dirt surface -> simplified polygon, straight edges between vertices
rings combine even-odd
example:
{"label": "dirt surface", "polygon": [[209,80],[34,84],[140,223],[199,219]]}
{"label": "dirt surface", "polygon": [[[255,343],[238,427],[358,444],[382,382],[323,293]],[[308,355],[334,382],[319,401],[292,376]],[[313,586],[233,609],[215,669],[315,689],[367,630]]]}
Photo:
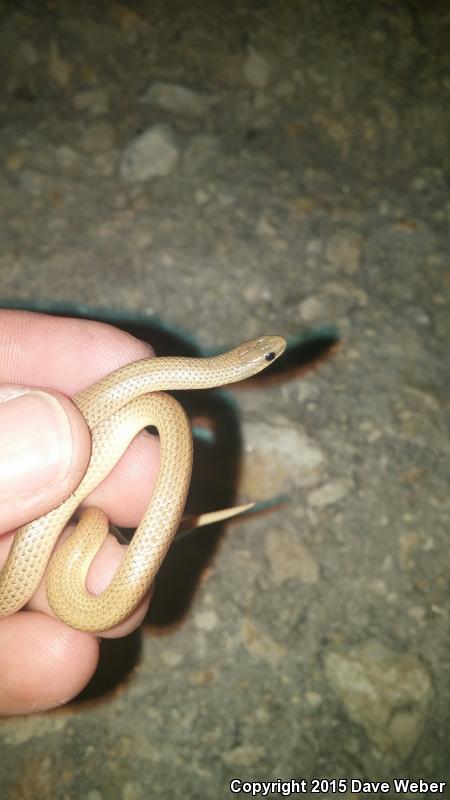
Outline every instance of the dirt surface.
{"label": "dirt surface", "polygon": [[[83,798],[90,800],[231,797],[230,781],[305,781],[300,794],[387,797],[409,796],[393,780],[450,781],[448,533],[449,505],[448,375],[449,199],[448,191],[449,5],[443,2],[139,2],[0,2],[1,110],[0,158],[1,296],[21,305],[70,303],[139,314],[144,328],[178,352],[186,345],[182,330],[203,349],[219,349],[267,331],[287,335],[293,353],[299,332],[336,327],[342,342],[334,356],[303,376],[286,368],[274,380],[210,399],[207,410],[221,420],[219,460],[203,469],[195,487],[200,511],[227,480],[238,498],[265,500],[284,493],[290,500],[278,509],[179,543],[163,576],[151,618],[141,632],[119,644],[104,646],[102,670],[84,702],[55,713],[1,722],[0,798]],[[389,790],[366,786],[361,781],[387,781]],[[313,779],[342,779],[338,789],[330,783],[314,784]],[[427,786],[409,787],[415,797],[425,797]],[[282,796],[281,782],[268,796]]]}

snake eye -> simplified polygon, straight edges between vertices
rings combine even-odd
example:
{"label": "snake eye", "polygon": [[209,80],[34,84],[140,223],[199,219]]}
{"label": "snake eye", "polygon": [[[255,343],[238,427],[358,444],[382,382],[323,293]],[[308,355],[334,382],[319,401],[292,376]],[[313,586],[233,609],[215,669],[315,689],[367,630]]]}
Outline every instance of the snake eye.
{"label": "snake eye", "polygon": [[271,351],[271,352],[266,353],[264,357],[267,362],[269,362],[273,360],[276,356],[275,352]]}

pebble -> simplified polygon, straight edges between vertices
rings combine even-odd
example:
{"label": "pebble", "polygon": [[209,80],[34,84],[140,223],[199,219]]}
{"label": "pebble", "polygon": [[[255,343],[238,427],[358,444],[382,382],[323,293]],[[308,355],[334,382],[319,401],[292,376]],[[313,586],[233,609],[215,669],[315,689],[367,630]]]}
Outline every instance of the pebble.
{"label": "pebble", "polygon": [[318,386],[310,381],[303,379],[298,385],[296,392],[296,398],[298,403],[302,403],[311,402],[315,400],[319,397],[320,392]]}
{"label": "pebble", "polygon": [[272,583],[278,586],[291,579],[296,578],[305,584],[316,584],[319,579],[319,567],[318,563],[307,547],[299,541],[298,537],[288,531],[280,530],[269,530],[265,538],[264,549],[269,565],[269,572]]}
{"label": "pebble", "polygon": [[39,54],[34,44],[30,41],[22,41],[18,49],[18,59],[20,63],[27,67],[33,67],[37,65],[39,61]]}
{"label": "pebble", "polygon": [[95,88],[75,93],[72,100],[74,108],[81,111],[85,110],[93,116],[101,116],[108,113],[110,105],[109,97],[106,91],[100,88]]}
{"label": "pebble", "polygon": [[102,120],[88,125],[83,132],[80,142],[80,147],[87,152],[94,153],[100,153],[114,148],[115,142],[115,132],[113,126],[105,120]]}
{"label": "pebble", "polygon": [[141,800],[144,796],[144,790],[138,782],[134,781],[127,781],[122,788],[122,796],[123,800]]}
{"label": "pebble", "polygon": [[218,617],[215,611],[211,609],[206,610],[197,612],[194,617],[193,623],[198,629],[206,631],[210,631],[217,627],[218,623]]}
{"label": "pebble", "polygon": [[103,795],[97,789],[93,789],[88,791],[87,796],[87,800],[103,800]]}
{"label": "pebble", "polygon": [[342,479],[328,482],[310,492],[308,496],[308,501],[309,505],[319,508],[334,504],[343,498],[353,486],[353,482],[349,479]]}
{"label": "pebble", "polygon": [[239,745],[223,753],[222,757],[225,763],[230,766],[238,766],[245,767],[254,765],[266,758],[266,749],[261,745],[247,745]]}
{"label": "pebble", "polygon": [[250,86],[256,89],[263,89],[269,84],[270,70],[270,66],[268,62],[254,47],[250,46],[248,49],[248,53],[243,66],[243,74],[246,81]]}
{"label": "pebble", "polygon": [[148,104],[154,105],[164,110],[177,114],[189,116],[201,116],[205,114],[214,102],[214,98],[208,95],[199,93],[180,85],[158,81],[154,81],[140,99],[140,102]]}
{"label": "pebble", "polygon": [[124,180],[130,182],[145,181],[152,178],[167,176],[174,170],[179,158],[179,151],[171,128],[165,124],[157,124],[138,136],[128,144],[122,155],[120,166],[120,174]]}
{"label": "pebble", "polygon": [[173,650],[169,648],[164,648],[161,652],[160,656],[163,663],[170,668],[178,667],[183,663],[184,659],[183,655],[181,652]]}
{"label": "pebble", "polygon": [[345,653],[329,651],[325,658],[325,670],[327,679],[351,718],[363,727],[368,737],[379,750],[397,762],[401,762],[410,755],[420,735],[431,699],[432,690],[430,677],[424,665],[413,655],[406,653],[399,654],[378,641],[371,639]]}
{"label": "pebble", "polygon": [[302,301],[299,306],[299,313],[304,322],[309,323],[325,318],[325,314],[323,305],[319,297],[315,295],[316,296],[311,296]]}
{"label": "pebble", "polygon": [[333,234],[329,239],[326,246],[325,254],[329,262],[339,270],[343,270],[347,274],[354,274],[358,272],[361,266],[363,250],[362,238],[360,235],[349,230],[340,230]]}
{"label": "pebble", "polygon": [[60,53],[59,44],[54,38],[50,44],[47,66],[50,79],[61,88],[67,88],[71,80],[73,69],[73,65],[62,58]]}
{"label": "pebble", "polygon": [[79,159],[79,155],[74,149],[69,146],[65,144],[61,144],[55,148],[55,155],[59,166],[64,169],[70,169],[74,167],[77,163]]}
{"label": "pebble", "polygon": [[307,691],[305,694],[305,699],[308,705],[312,708],[317,708],[323,701],[323,697],[318,693],[314,691]]}
{"label": "pebble", "polygon": [[299,487],[309,487],[317,484],[321,477],[325,464],[325,456],[314,440],[296,428],[280,426],[273,427],[259,421],[246,424],[245,431],[246,448],[243,455],[240,483],[240,490],[244,495],[266,499],[286,489],[286,485],[295,485]]}
{"label": "pebble", "polygon": [[193,671],[189,673],[188,678],[190,683],[195,686],[206,686],[216,681],[217,677],[217,670],[212,664],[207,666]]}
{"label": "pebble", "polygon": [[290,79],[285,79],[280,81],[275,88],[275,93],[280,97],[284,99],[291,99],[295,93],[296,89],[295,85]]}
{"label": "pebble", "polygon": [[339,282],[335,281],[329,281],[324,283],[319,294],[311,295],[303,300],[299,305],[299,312],[302,318],[306,323],[310,323],[328,319],[341,320],[347,316],[352,309],[364,307],[368,304],[368,298],[366,292],[346,279]]}
{"label": "pebble", "polygon": [[278,643],[257,623],[252,619],[248,617],[243,617],[241,624],[241,633],[242,641],[246,650],[252,655],[260,660],[264,661],[272,666],[278,666],[285,657],[287,652],[285,647]]}
{"label": "pebble", "polygon": [[183,154],[182,163],[184,170],[189,173],[196,173],[210,165],[213,160],[217,157],[220,146],[220,141],[218,137],[204,134],[198,134],[191,138]]}

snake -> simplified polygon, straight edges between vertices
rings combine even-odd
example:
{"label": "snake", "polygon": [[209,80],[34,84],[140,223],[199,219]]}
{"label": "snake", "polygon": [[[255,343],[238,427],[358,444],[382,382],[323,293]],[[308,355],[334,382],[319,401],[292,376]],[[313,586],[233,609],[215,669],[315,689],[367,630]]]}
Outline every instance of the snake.
{"label": "snake", "polygon": [[[252,339],[227,352],[207,357],[182,357],[170,356],[146,358],[123,366],[72,398],[87,423],[91,436],[91,455],[86,471],[74,492],[60,505],[17,530],[6,561],[0,572],[0,617],[10,615],[27,605],[45,575],[47,599],[54,614],[67,625],[80,630],[98,633],[116,626],[128,617],[138,605],[150,587],[167,553],[181,521],[191,480],[193,457],[193,439],[189,420],[183,408],[168,392],[178,390],[194,390],[220,387],[246,379],[260,372],[283,353],[286,343],[282,336],[269,335]],[[136,435],[147,426],[156,426],[160,439],[160,462],[155,488],[147,508],[111,581],[104,591],[95,596],[86,589],[86,580],[90,566],[109,530],[108,518],[103,509],[89,506],[81,509],[76,527],[64,542],[56,547],[60,535],[86,497],[106,478]],[[235,514],[232,508],[203,515],[203,525]]]}

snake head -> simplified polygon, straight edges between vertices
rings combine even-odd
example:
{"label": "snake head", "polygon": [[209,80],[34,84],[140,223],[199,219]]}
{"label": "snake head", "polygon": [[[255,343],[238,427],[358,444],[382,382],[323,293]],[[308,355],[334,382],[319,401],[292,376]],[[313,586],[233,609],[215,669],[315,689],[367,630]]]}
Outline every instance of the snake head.
{"label": "snake head", "polygon": [[237,347],[235,352],[242,366],[247,366],[249,370],[249,374],[254,374],[266,368],[270,363],[278,358],[284,351],[286,347],[286,341],[283,337],[274,335],[269,335],[256,338],[244,343]]}

